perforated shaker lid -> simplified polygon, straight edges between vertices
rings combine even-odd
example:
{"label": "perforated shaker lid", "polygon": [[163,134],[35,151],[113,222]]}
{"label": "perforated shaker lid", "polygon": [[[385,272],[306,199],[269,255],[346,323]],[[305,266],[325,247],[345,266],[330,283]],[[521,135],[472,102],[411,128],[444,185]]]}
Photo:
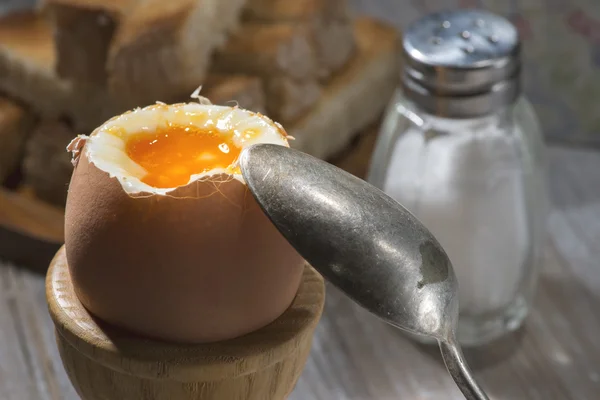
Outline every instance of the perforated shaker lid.
{"label": "perforated shaker lid", "polygon": [[403,47],[405,62],[403,76],[404,88],[407,96],[429,112],[439,115],[454,117],[475,117],[493,112],[504,105],[512,103],[520,93],[520,56],[521,46],[518,33],[514,25],[504,18],[485,11],[472,9],[441,12],[428,15],[412,24],[404,34]]}

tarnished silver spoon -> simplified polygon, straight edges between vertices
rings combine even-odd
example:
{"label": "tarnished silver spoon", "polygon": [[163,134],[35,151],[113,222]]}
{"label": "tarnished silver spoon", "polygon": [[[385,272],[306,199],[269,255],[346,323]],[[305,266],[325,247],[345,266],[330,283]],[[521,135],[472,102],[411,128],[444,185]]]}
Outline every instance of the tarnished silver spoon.
{"label": "tarnished silver spoon", "polygon": [[451,264],[445,252],[431,233],[410,213],[398,203],[370,184],[328,163],[296,150],[273,144],[258,144],[245,148],[240,157],[240,167],[244,178],[252,194],[265,213],[296,250],[331,283],[368,311],[395,327],[417,334],[430,336],[437,339],[447,369],[466,398],[470,400],[487,400],[487,396],[474,379],[455,337],[455,328],[458,318],[457,281]]}

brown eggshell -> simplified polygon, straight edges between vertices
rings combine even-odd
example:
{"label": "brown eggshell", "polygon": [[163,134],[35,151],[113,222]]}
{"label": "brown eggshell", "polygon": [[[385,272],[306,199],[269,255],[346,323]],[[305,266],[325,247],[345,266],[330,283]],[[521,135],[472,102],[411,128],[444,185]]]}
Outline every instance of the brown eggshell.
{"label": "brown eggshell", "polygon": [[278,318],[290,305],[298,289],[303,271],[303,261],[265,216],[244,184],[225,175],[179,188],[167,196],[146,194],[132,197],[125,193],[119,182],[89,162],[83,154],[73,172],[66,209],[65,244],[69,267],[77,295],[84,306],[93,314],[101,319],[139,334],[169,341],[195,343],[216,341],[240,336],[263,327]]}

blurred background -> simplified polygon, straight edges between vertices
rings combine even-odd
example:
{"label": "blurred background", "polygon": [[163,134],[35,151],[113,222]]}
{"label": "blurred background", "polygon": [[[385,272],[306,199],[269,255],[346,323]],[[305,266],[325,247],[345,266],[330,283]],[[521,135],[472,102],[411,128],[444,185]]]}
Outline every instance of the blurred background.
{"label": "blurred background", "polygon": [[[400,30],[420,16],[437,11],[461,7],[466,8],[472,7],[483,8],[506,17],[517,26],[525,43],[525,68],[524,75],[525,91],[535,106],[543,125],[545,136],[571,144],[599,146],[600,117],[596,111],[594,100],[600,97],[599,69],[600,61],[600,4],[594,0],[437,0],[348,0],[354,13],[365,13],[392,24]],[[1,0],[0,7],[5,11],[27,8],[37,4],[38,0]]]}

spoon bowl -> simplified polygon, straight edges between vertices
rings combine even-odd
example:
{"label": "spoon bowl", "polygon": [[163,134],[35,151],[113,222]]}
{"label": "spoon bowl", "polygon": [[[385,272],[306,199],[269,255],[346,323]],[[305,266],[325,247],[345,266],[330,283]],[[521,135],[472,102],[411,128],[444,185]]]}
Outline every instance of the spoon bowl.
{"label": "spoon bowl", "polygon": [[240,157],[240,169],[250,191],[265,213],[291,245],[317,270],[330,282],[351,299],[379,318],[396,327],[415,334],[429,336],[438,340],[448,370],[467,399],[488,399],[474,380],[454,337],[455,328],[458,318],[457,281],[450,260],[437,240],[419,220],[397,202],[370,184],[326,162],[299,151],[273,144],[257,144],[244,149]]}

